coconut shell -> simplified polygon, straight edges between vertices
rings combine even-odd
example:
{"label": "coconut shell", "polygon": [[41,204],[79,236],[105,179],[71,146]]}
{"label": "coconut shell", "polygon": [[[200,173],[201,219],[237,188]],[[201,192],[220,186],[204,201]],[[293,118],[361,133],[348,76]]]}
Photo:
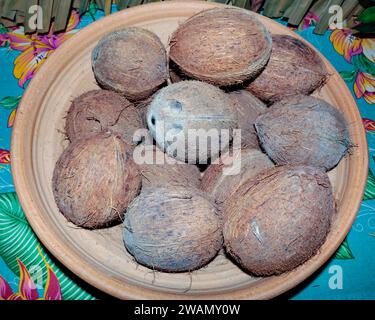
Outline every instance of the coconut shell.
{"label": "coconut shell", "polygon": [[136,144],[133,140],[134,134],[138,129],[144,128],[143,122],[134,106],[124,97],[114,92],[105,90],[94,90],[85,93],[73,100],[72,104],[68,112],[66,120],[66,133],[70,141],[75,141],[76,139],[87,138],[103,131],[110,131],[121,136],[127,144]]}
{"label": "coconut shell", "polygon": [[298,95],[299,96],[290,97],[279,102],[270,107],[266,113],[262,115],[256,120],[255,127],[262,146],[271,159],[278,165],[291,164],[302,164],[325,168],[329,170],[336,166],[343,156],[347,153],[350,146],[350,141],[348,128],[345,120],[342,114],[334,107],[325,101],[314,97]]}
{"label": "coconut shell", "polygon": [[256,178],[250,179],[240,187],[236,193],[230,200],[226,209],[228,213],[224,228],[224,235],[226,250],[244,269],[256,276],[266,276],[275,275],[290,271],[306,261],[315,254],[324,242],[329,231],[332,217],[335,211],[335,206],[330,182],[326,173],[318,168],[302,166],[282,166],[263,171]]}
{"label": "coconut shell", "polygon": [[168,272],[178,272],[191,271],[202,267],[214,258],[222,246],[222,222],[214,205],[202,196],[194,189],[178,187],[171,188],[150,188],[143,190],[139,197],[134,200],[128,209],[124,223],[124,242],[127,249],[134,257],[137,262],[152,269]]}
{"label": "coconut shell", "polygon": [[[155,96],[148,110],[147,121],[149,129],[157,144],[169,155],[181,161],[195,164],[200,160],[200,164],[205,164],[211,159],[215,159],[219,156],[220,152],[228,147],[233,133],[233,129],[237,127],[237,117],[232,99],[223,91],[218,88],[207,83],[196,81],[183,81],[171,85],[160,90]],[[201,143],[197,143],[194,134],[198,134],[202,133]],[[208,144],[208,136],[212,138]],[[221,150],[218,142],[221,141]]]}
{"label": "coconut shell", "polygon": [[141,117],[142,123],[145,126],[143,127],[147,127],[147,114],[149,106],[151,103],[154,97],[154,95],[153,95],[148,98],[144,100],[140,101],[139,100],[136,104],[135,102],[135,106],[140,117]]}
{"label": "coconut shell", "polygon": [[134,27],[130,27],[122,30],[113,32],[101,39],[93,51],[92,58],[93,71],[98,82],[103,88],[115,91],[125,95],[126,98],[132,101],[144,100],[164,84],[168,78],[168,61],[165,48],[158,37],[150,31],[140,28]]}
{"label": "coconut shell", "polygon": [[221,86],[240,84],[244,81],[255,76],[266,64],[270,56],[272,48],[272,42],[271,37],[265,26],[258,20],[255,13],[243,9],[226,7],[228,8],[215,8],[200,12],[181,24],[171,37],[170,44],[170,58],[187,76]]}
{"label": "coconut shell", "polygon": [[263,153],[259,150],[255,149],[244,149],[242,150],[235,150],[232,155],[226,154],[220,158],[220,164],[211,164],[204,173],[202,178],[201,189],[211,196],[219,207],[224,207],[228,199],[232,197],[244,182],[254,177],[262,171],[268,168],[272,168],[274,166],[271,160]]}
{"label": "coconut shell", "polygon": [[[151,159],[147,158],[147,162],[141,164],[134,160],[139,165],[142,178],[142,184],[143,188],[153,187],[161,187],[182,186],[200,188],[200,172],[197,166],[178,161],[168,156],[158,148],[154,146],[151,146],[146,149],[150,151]],[[139,148],[143,148],[142,144]]]}
{"label": "coconut shell", "polygon": [[170,79],[171,83],[175,83],[188,80],[193,80],[190,78],[179,69],[177,65],[176,65],[171,61],[170,60],[169,71]]}
{"label": "coconut shell", "polygon": [[141,178],[137,167],[133,161],[130,152],[130,148],[120,137],[107,132],[103,132],[86,139],[79,139],[70,144],[60,157],[56,165],[53,176],[53,192],[58,207],[65,217],[76,225],[84,228],[95,229],[109,226],[122,220],[125,211],[130,202],[138,195],[141,185]]}
{"label": "coconut shell", "polygon": [[299,40],[289,35],[272,35],[273,47],[271,57],[266,67],[258,77],[247,86],[248,90],[260,99],[267,102],[276,102],[288,96],[299,94],[303,94],[307,95],[323,85],[327,78],[328,74],[324,64],[317,52]]}
{"label": "coconut shell", "polygon": [[229,94],[234,101],[238,116],[238,127],[241,131],[241,148],[259,148],[259,143],[257,135],[254,126],[255,121],[260,115],[264,113],[267,109],[266,105],[261,101],[250,93],[244,90],[234,91]]}

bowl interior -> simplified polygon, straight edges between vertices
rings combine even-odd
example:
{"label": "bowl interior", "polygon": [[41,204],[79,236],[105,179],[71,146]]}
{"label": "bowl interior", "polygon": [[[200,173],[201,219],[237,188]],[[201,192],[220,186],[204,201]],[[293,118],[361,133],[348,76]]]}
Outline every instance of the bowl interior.
{"label": "bowl interior", "polygon": [[[346,157],[329,175],[333,184],[338,211],[326,242],[317,255],[292,272],[276,277],[262,279],[249,276],[221,254],[205,268],[191,273],[170,274],[155,272],[137,264],[125,249],[122,240],[122,226],[96,231],[89,231],[75,227],[64,218],[57,208],[53,197],[51,180],[55,163],[67,144],[64,133],[65,116],[73,98],[89,90],[98,88],[91,67],[91,51],[100,38],[109,32],[130,25],[140,26],[155,32],[166,45],[170,35],[182,21],[199,11],[219,5],[206,2],[164,2],[129,9],[99,21],[82,30],[53,54],[30,84],[20,105],[12,138],[12,158],[14,181],[24,210],[32,226],[47,248],[71,270],[94,286],[120,298],[176,298],[182,295],[186,298],[270,298],[288,290],[306,278],[323,264],[334,252],[349,230],[358,209],[363,192],[367,173],[367,145],[359,114],[355,103],[347,87],[333,67],[324,59],[331,76],[327,84],[314,94],[325,99],[341,110],[350,125],[351,142],[355,145],[350,156]],[[259,16],[272,33],[289,34],[299,39],[293,32],[271,20]]]}

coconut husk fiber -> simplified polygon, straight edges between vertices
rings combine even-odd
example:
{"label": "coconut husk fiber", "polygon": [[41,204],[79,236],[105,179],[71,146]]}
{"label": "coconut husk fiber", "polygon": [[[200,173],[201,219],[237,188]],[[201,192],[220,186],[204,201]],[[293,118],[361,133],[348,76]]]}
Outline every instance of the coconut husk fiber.
{"label": "coconut husk fiber", "polygon": [[131,157],[130,146],[125,143],[120,136],[107,132],[103,132],[89,138],[78,139],[70,144],[64,151],[56,164],[53,176],[53,192],[58,207],[65,217],[77,226],[90,229],[95,229],[110,226],[121,221],[128,205],[138,194],[141,186],[141,179],[138,169]]}
{"label": "coconut husk fiber", "polygon": [[76,139],[87,138],[100,132],[109,130],[114,133],[121,135],[125,142],[132,145],[137,143],[132,140],[136,131],[145,127],[140,116],[132,103],[118,93],[106,90],[92,90],[74,99],[67,115],[66,122],[66,133],[70,141],[75,141]]}
{"label": "coconut husk fiber", "polygon": [[136,27],[129,27],[121,30],[113,32],[101,39],[93,51],[92,58],[93,71],[98,82],[103,88],[115,91],[122,94],[131,101],[138,101],[146,99],[166,82],[168,78],[168,62],[165,48],[158,37],[150,31]]}
{"label": "coconut husk fiber", "polygon": [[257,135],[254,126],[255,120],[262,114],[267,110],[267,106],[261,101],[246,90],[240,90],[229,93],[235,104],[235,107],[237,111],[238,125],[238,129],[240,129],[241,137],[241,148],[259,148],[259,143]]}
{"label": "coconut husk fiber", "polygon": [[272,103],[280,100],[288,96],[299,94],[304,94],[306,95],[323,86],[328,76],[327,71],[323,62],[315,50],[311,48],[301,41],[289,35],[273,35],[272,38],[273,47],[271,56],[267,65],[260,75],[247,86],[246,89],[265,102]]}
{"label": "coconut husk fiber", "polygon": [[274,167],[273,162],[263,153],[257,149],[244,149],[242,150],[234,150],[232,155],[226,154],[220,158],[220,163],[210,165],[203,175],[201,186],[202,190],[212,197],[218,206],[221,208],[225,207],[226,202],[234,195],[244,182],[252,178],[265,169]]}
{"label": "coconut husk fiber", "polygon": [[186,76],[221,86],[240,84],[244,81],[255,76],[266,64],[271,54],[272,42],[271,37],[267,29],[257,18],[255,13],[243,9],[226,7],[206,10],[198,13],[179,26],[170,39],[170,58]]}
{"label": "coconut husk fiber", "polygon": [[338,109],[321,99],[310,96],[299,95],[284,99],[270,107],[267,112],[258,117],[255,123],[255,127],[262,147],[273,161],[278,165],[291,164],[301,164],[319,167],[329,170],[336,166],[339,162],[347,153],[350,147],[350,140],[348,127],[345,119]]}
{"label": "coconut husk fiber", "polygon": [[280,166],[264,171],[254,178],[250,179],[239,188],[237,192],[230,200],[226,208],[227,212],[224,233],[226,250],[239,264],[243,269],[255,276],[266,276],[277,275],[291,270],[299,266],[313,256],[323,244],[330,229],[331,220],[335,212],[335,205],[330,182],[326,173],[318,168],[303,166]]}
{"label": "coconut husk fiber", "polygon": [[158,148],[155,146],[150,146],[147,150],[152,150],[150,154],[153,157],[147,163],[139,164],[140,172],[142,176],[142,187],[145,188],[166,187],[177,186],[199,188],[201,175],[197,166],[178,161],[170,157]]}
{"label": "coconut husk fiber", "polygon": [[202,267],[212,260],[222,247],[222,222],[214,205],[200,194],[196,189],[179,187],[171,188],[149,188],[142,191],[128,209],[124,223],[124,242],[127,249],[134,257],[137,262],[152,269],[167,272],[180,272],[191,271]]}

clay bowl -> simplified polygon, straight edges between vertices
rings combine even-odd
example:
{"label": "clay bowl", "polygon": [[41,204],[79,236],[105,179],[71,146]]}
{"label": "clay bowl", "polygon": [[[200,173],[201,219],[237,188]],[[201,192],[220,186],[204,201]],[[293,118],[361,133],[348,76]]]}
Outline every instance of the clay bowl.
{"label": "clay bowl", "polygon": [[[72,99],[89,90],[97,88],[90,62],[90,53],[100,38],[109,32],[125,26],[141,26],[155,32],[165,44],[180,22],[200,11],[221,5],[208,2],[162,2],[132,8],[103,19],[88,26],[63,45],[47,61],[27,88],[19,107],[12,138],[12,168],[15,186],[22,206],[31,225],[45,246],[68,268],[87,282],[111,295],[122,298],[165,299],[183,298],[188,299],[261,299],[272,298],[289,290],[311,275],[331,257],[344,239],[354,220],[360,204],[365,186],[368,167],[368,158],[366,138],[356,104],[344,82],[328,61],[324,59],[331,76],[329,82],[316,94],[330,102],[342,111],[350,125],[351,140],[355,146],[352,151],[331,174],[338,211],[327,240],[317,255],[290,273],[268,278],[254,278],[242,271],[224,256],[220,255],[206,267],[193,273],[171,274],[155,272],[136,264],[124,248],[121,235],[121,226],[99,231],[89,231],[72,227],[59,212],[52,195],[51,179],[54,166],[66,143],[63,132],[65,115]],[[287,34],[302,39],[291,31],[270,19],[258,16],[272,33]]]}

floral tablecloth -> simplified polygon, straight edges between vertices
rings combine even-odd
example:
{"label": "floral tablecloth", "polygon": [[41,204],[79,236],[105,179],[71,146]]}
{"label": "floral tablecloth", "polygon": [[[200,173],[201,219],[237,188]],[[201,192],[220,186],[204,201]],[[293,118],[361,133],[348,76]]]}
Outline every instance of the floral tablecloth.
{"label": "floral tablecloth", "polygon": [[[10,140],[13,122],[17,112],[17,107],[25,88],[47,58],[65,41],[74,35],[78,30],[102,17],[103,13],[91,7],[90,11],[81,17],[73,11],[66,33],[37,36],[25,36],[22,28],[8,29],[0,26],[0,299],[26,300],[45,299],[93,299],[103,296],[74,276],[48,253],[32,231],[23,213],[14,190],[10,168]],[[314,22],[313,17],[307,16],[301,30],[295,30],[322,52],[341,74],[356,99],[367,133],[370,155],[370,171],[365,195],[358,215],[348,236],[334,257],[312,277],[283,297],[292,299],[375,299],[375,164],[374,160],[375,150],[375,39],[360,39],[353,36],[349,30],[336,30],[327,32],[324,36],[315,35],[311,26]]]}

